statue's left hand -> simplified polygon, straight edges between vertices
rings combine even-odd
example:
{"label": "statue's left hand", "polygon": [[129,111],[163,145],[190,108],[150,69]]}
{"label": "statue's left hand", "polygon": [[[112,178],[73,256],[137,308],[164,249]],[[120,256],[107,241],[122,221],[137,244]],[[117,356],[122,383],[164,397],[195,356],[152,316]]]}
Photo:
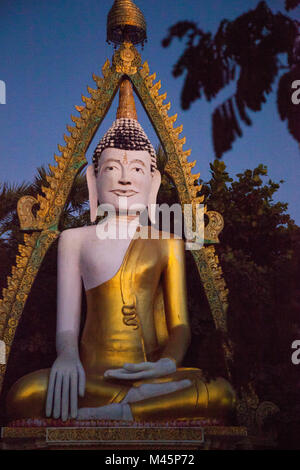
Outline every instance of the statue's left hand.
{"label": "statue's left hand", "polygon": [[104,377],[108,378],[112,378],[128,380],[136,380],[150,378],[156,378],[168,375],[176,371],[176,364],[174,360],[167,358],[163,358],[155,362],[145,362],[134,364],[128,363],[124,364],[123,368],[107,370],[104,374]]}

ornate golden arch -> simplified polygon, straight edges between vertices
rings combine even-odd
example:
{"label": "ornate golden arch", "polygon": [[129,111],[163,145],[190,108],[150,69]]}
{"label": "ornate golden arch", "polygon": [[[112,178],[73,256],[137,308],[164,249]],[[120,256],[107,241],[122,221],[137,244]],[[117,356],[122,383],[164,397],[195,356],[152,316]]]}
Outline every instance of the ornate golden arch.
{"label": "ornate golden arch", "polygon": [[[64,135],[65,146],[58,145],[61,156],[54,155],[56,166],[49,165],[52,174],[46,177],[50,187],[42,187],[43,195],[38,194],[36,199],[30,195],[20,199],[17,206],[21,230],[26,231],[23,244],[19,245],[19,253],[16,258],[16,264],[12,268],[12,273],[7,280],[7,288],[3,289],[3,298],[0,302],[0,337],[5,343],[7,361],[18,325],[27,299],[42,262],[49,247],[59,235],[58,226],[59,220],[76,175],[87,163],[85,154],[99,126],[107,113],[124,75],[130,78],[139,97],[167,155],[166,174],[174,181],[182,205],[203,203],[203,196],[197,197],[200,187],[193,184],[200,176],[191,172],[195,162],[187,162],[191,151],[184,151],[185,137],[180,138],[183,127],[173,127],[178,115],[169,116],[170,103],[164,104],[167,94],[159,94],[161,81],[154,82],[157,74],[150,75],[147,61],[142,65],[140,55],[131,43],[124,42],[113,55],[112,64],[107,60],[102,69],[103,77],[93,76],[97,89],[88,88],[91,97],[82,97],[85,107],[75,107],[80,113],[80,117],[71,117],[76,126],[67,126],[70,135]],[[227,304],[227,292],[213,244],[218,242],[218,235],[223,227],[223,220],[221,215],[215,212],[206,212],[210,222],[205,229],[205,239],[207,246],[197,251],[192,251],[212,313],[216,328],[226,334],[227,330],[226,316]],[[228,372],[232,353],[230,343],[223,343]],[[0,389],[1,389],[7,365],[0,365]],[[31,209],[37,203],[39,207],[35,217]]]}

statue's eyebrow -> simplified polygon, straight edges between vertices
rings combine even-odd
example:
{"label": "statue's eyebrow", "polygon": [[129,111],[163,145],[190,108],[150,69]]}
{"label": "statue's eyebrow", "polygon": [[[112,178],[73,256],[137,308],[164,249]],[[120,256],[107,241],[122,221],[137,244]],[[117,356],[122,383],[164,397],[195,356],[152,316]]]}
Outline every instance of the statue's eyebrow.
{"label": "statue's eyebrow", "polygon": [[129,164],[135,163],[139,163],[144,167],[146,167],[145,163],[141,160],[140,159],[137,159],[130,161]]}
{"label": "statue's eyebrow", "polygon": [[[121,160],[112,158],[110,158],[106,160],[103,163],[103,165],[107,164],[111,162],[115,162],[116,163],[121,164]],[[146,167],[145,163],[141,160],[139,159],[135,159],[133,160],[129,162],[127,162],[131,165],[133,163],[138,163],[142,165],[144,167]]]}
{"label": "statue's eyebrow", "polygon": [[111,158],[108,159],[103,162],[103,166],[104,165],[110,162],[114,162],[119,164],[121,163],[120,160]]}

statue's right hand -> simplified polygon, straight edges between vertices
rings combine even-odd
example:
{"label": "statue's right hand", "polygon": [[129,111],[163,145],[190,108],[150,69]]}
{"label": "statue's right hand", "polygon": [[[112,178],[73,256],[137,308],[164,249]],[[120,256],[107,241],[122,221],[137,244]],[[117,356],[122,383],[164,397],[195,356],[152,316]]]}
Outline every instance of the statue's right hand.
{"label": "statue's right hand", "polygon": [[61,418],[64,422],[68,419],[69,415],[74,419],[77,417],[78,407],[78,396],[84,396],[85,388],[85,372],[79,358],[78,354],[65,351],[58,356],[51,369],[49,380],[46,404],[46,416],[50,417],[51,413],[55,419]]}

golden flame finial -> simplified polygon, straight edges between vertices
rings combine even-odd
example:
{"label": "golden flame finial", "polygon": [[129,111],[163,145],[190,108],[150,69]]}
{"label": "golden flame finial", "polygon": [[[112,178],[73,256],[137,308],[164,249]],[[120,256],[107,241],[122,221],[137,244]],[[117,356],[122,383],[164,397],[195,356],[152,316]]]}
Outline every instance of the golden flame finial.
{"label": "golden flame finial", "polygon": [[121,44],[125,41],[130,42],[135,45],[138,44],[143,44],[147,41],[146,22],[144,17],[141,11],[132,0],[115,0],[113,5],[108,15],[107,22],[107,41],[116,44]]}
{"label": "golden flame finial", "polygon": [[119,106],[117,112],[117,119],[124,118],[128,118],[132,119],[137,120],[137,115],[134,98],[132,86],[130,80],[124,79],[121,83],[119,93]]}

